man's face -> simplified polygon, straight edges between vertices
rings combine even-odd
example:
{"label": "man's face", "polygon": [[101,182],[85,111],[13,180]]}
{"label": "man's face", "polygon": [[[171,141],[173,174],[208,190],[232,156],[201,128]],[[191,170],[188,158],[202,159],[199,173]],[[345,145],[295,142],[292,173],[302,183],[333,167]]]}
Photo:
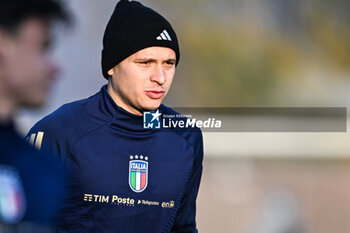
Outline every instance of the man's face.
{"label": "man's face", "polygon": [[1,31],[0,32],[0,74],[3,90],[10,99],[18,106],[37,107],[41,106],[44,102],[48,91],[58,71],[58,67],[51,61],[48,55],[49,36],[48,25],[38,19],[33,18],[22,23],[15,34],[11,34]]}
{"label": "man's face", "polygon": [[109,81],[108,90],[109,93],[117,104],[118,105],[131,113],[139,115],[146,110],[154,110],[158,108],[167,94],[170,88],[175,72],[176,54],[172,49],[164,47],[151,47],[138,51],[121,62],[107,73],[112,76]]}

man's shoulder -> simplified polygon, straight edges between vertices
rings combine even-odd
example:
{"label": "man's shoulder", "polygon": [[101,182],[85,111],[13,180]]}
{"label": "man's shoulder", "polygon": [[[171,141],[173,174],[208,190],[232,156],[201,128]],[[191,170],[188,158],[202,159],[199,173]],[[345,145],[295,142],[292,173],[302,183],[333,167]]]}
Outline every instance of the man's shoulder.
{"label": "man's shoulder", "polygon": [[32,135],[41,134],[45,134],[45,138],[47,138],[53,141],[57,139],[64,140],[68,137],[71,139],[69,141],[75,140],[93,127],[93,123],[90,115],[86,109],[85,105],[92,101],[90,96],[89,98],[68,103],[63,105],[56,110],[45,117],[39,121],[32,127],[27,136],[28,141]]}
{"label": "man's shoulder", "polygon": [[[189,126],[187,128],[185,123],[185,127],[179,127],[179,123],[176,127],[172,127],[170,130],[176,133],[183,138],[189,143],[193,146],[195,146],[201,143],[202,143],[202,133],[201,129],[195,126],[193,127]],[[172,118],[172,121],[181,121],[186,122],[190,119],[189,118],[185,116],[171,108],[167,106],[162,104],[159,108],[164,118],[164,116]]]}
{"label": "man's shoulder", "polygon": [[65,104],[60,107],[56,110],[45,117],[38,122],[36,124],[34,127],[38,127],[50,129],[66,129],[67,126],[77,125],[89,123],[90,119],[89,113],[85,110],[84,105],[85,101],[86,103],[86,98],[85,100],[81,100]]}

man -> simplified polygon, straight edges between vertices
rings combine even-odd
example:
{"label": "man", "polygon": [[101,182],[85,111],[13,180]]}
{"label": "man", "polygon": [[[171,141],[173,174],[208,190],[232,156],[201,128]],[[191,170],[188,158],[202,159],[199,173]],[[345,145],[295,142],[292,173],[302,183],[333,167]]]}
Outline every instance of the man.
{"label": "man", "polygon": [[[61,166],[48,155],[44,155],[29,145],[17,132],[13,123],[13,119],[17,109],[21,107],[37,108],[44,103],[48,90],[58,71],[58,67],[53,63],[48,55],[48,50],[50,42],[50,36],[51,22],[59,20],[68,20],[68,16],[63,7],[59,2],[52,0],[2,0],[0,10],[0,232],[40,232],[39,227],[52,224],[57,216],[64,189],[64,172]],[[40,135],[37,135],[37,146],[40,146]]]}
{"label": "man", "polygon": [[168,129],[149,129],[143,127],[143,113],[154,111],[151,121],[157,121],[161,114],[173,115],[177,113],[161,104],[171,85],[180,56],[177,37],[169,22],[158,13],[138,2],[122,0],[117,5],[107,25],[103,39],[102,66],[103,75],[108,80],[108,84],[102,87],[101,91],[87,99],[67,104],[57,110],[37,123],[29,132],[28,137],[38,134],[43,135],[42,150],[55,154],[70,168],[73,177],[70,183],[72,192],[65,207],[65,213],[59,227],[59,232],[117,232],[124,233],[197,232],[195,217],[196,213],[196,199],[201,178],[203,153],[202,135],[199,129],[183,130],[178,128]]}

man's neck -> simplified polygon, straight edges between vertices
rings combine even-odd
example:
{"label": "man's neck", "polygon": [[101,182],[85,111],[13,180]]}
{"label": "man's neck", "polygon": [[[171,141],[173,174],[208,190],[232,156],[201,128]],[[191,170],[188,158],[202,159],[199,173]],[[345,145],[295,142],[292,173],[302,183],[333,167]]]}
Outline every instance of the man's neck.
{"label": "man's neck", "polygon": [[109,82],[107,87],[107,91],[108,93],[116,104],[117,105],[122,108],[128,112],[133,114],[136,115],[142,115],[142,113],[136,109],[129,105],[124,103],[121,99],[114,91],[111,83]]}

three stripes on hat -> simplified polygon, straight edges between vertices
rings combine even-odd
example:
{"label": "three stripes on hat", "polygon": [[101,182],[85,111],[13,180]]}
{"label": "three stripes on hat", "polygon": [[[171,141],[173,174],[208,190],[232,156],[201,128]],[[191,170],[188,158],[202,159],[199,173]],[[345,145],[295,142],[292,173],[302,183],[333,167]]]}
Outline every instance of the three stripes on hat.
{"label": "three stripes on hat", "polygon": [[166,30],[165,30],[160,34],[161,35],[157,37],[157,40],[167,40],[172,41],[171,37],[170,36]]}

